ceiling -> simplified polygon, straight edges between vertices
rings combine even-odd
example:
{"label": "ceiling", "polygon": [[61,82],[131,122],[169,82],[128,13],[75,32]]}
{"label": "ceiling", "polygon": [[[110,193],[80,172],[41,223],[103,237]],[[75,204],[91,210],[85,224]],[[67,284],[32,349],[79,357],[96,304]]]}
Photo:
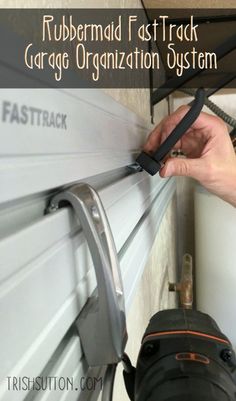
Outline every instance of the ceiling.
{"label": "ceiling", "polygon": [[[161,8],[176,9],[168,11],[169,21],[177,24],[187,24],[189,21],[189,16],[194,13],[194,21],[198,23],[198,41],[194,45],[197,51],[214,51],[217,47],[235,36],[236,8],[236,0],[146,0],[142,0],[147,12],[150,23],[155,19],[159,20]],[[210,71],[204,70],[194,78],[188,80],[189,87],[204,87],[219,88],[222,80],[230,78],[231,76],[235,77],[236,65],[236,49],[228,54],[222,59],[218,61],[218,66],[217,71],[212,70]],[[166,62],[168,50],[166,43],[160,40],[157,43],[158,50],[162,57],[164,67],[169,78],[177,76],[168,67]],[[180,42],[176,41],[175,46],[175,51],[184,54],[191,51],[191,47],[193,47],[193,43],[184,41]],[[236,83],[235,78],[227,85],[234,88]],[[224,8],[224,11],[217,9],[218,8]],[[162,31],[161,25],[158,29]]]}

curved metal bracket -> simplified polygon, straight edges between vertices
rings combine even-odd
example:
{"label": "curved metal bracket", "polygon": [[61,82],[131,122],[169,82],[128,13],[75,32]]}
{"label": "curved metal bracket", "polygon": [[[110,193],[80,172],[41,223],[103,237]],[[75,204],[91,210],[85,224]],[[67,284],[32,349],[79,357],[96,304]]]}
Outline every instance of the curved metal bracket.
{"label": "curved metal bracket", "polygon": [[80,223],[87,241],[90,250],[94,265],[97,282],[97,290],[87,302],[82,311],[76,323],[80,337],[85,356],[89,366],[99,366],[117,363],[122,359],[127,338],[125,312],[123,290],[121,275],[115,246],[111,230],[101,201],[97,193],[93,188],[86,184],[81,183],[70,188],[58,194],[50,201],[49,212],[55,211],[62,205],[66,203],[71,205]]}

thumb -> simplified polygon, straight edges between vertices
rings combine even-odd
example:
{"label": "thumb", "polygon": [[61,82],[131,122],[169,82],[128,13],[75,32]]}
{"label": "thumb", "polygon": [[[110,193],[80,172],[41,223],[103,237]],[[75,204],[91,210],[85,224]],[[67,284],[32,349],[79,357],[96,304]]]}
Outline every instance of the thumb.
{"label": "thumb", "polygon": [[204,175],[204,170],[201,159],[194,159],[174,158],[172,159],[168,159],[168,160],[165,164],[165,166],[161,169],[160,173],[161,177],[180,176],[185,176],[192,177],[198,179],[202,176],[202,172]]}

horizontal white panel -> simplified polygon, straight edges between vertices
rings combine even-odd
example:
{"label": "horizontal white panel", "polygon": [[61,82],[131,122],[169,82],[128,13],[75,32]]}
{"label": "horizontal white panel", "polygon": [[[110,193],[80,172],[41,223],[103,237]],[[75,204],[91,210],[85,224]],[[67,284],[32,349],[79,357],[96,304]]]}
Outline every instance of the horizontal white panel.
{"label": "horizontal white panel", "polygon": [[[133,233],[132,240],[128,241],[124,254],[120,259],[123,279],[125,284],[126,304],[126,310],[128,310],[134,294],[134,290],[137,285],[144,268],[149,253],[160,224],[164,213],[175,190],[175,182],[169,181],[164,189],[155,201],[153,206],[141,220]],[[66,341],[66,345],[62,352],[60,347],[51,360],[49,364],[50,369],[42,373],[49,376],[53,376],[69,378],[73,378],[73,383],[79,384],[81,377],[85,377],[87,373],[85,360],[82,353],[78,336],[72,334]],[[68,391],[67,393],[50,391],[42,392],[31,394],[27,401],[60,401],[65,400],[72,401],[78,399],[78,394],[73,391]],[[84,395],[82,390],[82,399],[84,399]],[[94,375],[90,373],[89,375],[94,378]]]}
{"label": "horizontal white panel", "polygon": [[[140,130],[144,133],[148,129],[141,123],[141,119],[136,115],[99,90],[93,90],[77,89],[66,91],[51,89],[40,90],[34,89],[2,90],[0,95],[1,117],[1,135],[2,143],[0,154],[6,156],[21,156],[54,155],[59,155],[83,153],[99,153],[107,149],[121,151],[133,149],[137,143],[141,144]],[[53,116],[61,115],[66,116],[64,127],[45,126],[43,115],[45,111]],[[22,106],[28,118],[27,123],[22,123]],[[119,131],[122,126],[126,132]]]}
{"label": "horizontal white panel", "polygon": [[[159,176],[151,177],[146,173],[130,174],[123,168],[132,163],[149,130],[139,117],[99,90],[56,89],[28,90],[2,90],[0,94],[0,186],[0,304],[1,327],[0,344],[0,377],[3,381],[0,387],[0,401],[38,400],[51,401],[57,400],[68,401],[78,400],[78,392],[44,392],[27,394],[23,391],[7,391],[5,376],[25,376],[34,377],[40,374],[71,377],[78,381],[87,371],[87,366],[83,357],[78,337],[71,332],[71,327],[85,303],[96,287],[96,279],[90,254],[83,234],[70,209],[64,208],[53,214],[44,216],[44,206],[53,192],[78,181],[91,182],[98,189],[109,220],[120,259],[126,298],[126,306],[129,307],[138,280],[143,270],[163,213],[174,190],[174,180],[162,180]],[[89,399],[89,394],[83,393],[84,399]]]}
{"label": "horizontal white panel", "polygon": [[[1,257],[0,264],[0,282],[19,270],[44,252],[51,248],[54,244],[66,237],[73,228],[78,230],[78,227],[70,214],[70,209],[61,209],[58,213],[47,215],[29,227],[3,239],[0,243],[0,253]],[[151,178],[145,173],[138,173],[140,174],[131,175],[99,191],[100,196],[107,213],[112,229],[117,249],[119,250],[137,222],[163,185],[166,182],[158,177]],[[22,252],[26,244],[30,244],[26,252]],[[9,249],[16,249],[14,253],[10,252]],[[126,215],[130,211],[128,220]]]}
{"label": "horizontal white panel", "polygon": [[128,309],[131,304],[138,282],[142,274],[157,233],[160,224],[163,216],[170,201],[173,196],[175,189],[175,180],[169,180],[165,187],[164,187],[147,214],[141,219],[140,225],[134,238],[130,242],[129,246],[120,262],[122,267],[126,308]]}
{"label": "horizontal white panel", "polygon": [[[1,376],[8,374],[36,375],[43,369],[49,358],[76,317],[94,288],[96,284],[89,254],[83,236],[71,221],[72,217],[67,209],[63,209],[58,212],[48,216],[24,230],[13,235],[0,242],[1,264],[1,283],[0,292],[1,302],[0,306],[3,325],[1,359],[8,362],[1,366]],[[158,193],[165,182],[159,178],[149,178],[146,173],[129,176],[101,191],[100,194],[106,208],[118,250],[121,248],[142,215]],[[110,193],[119,194],[112,197]],[[19,333],[25,333],[19,337]]]}
{"label": "horizontal white panel", "polygon": [[[41,376],[55,377],[59,378],[62,377],[71,379],[72,386],[68,386],[69,394],[75,401],[78,397],[81,377],[86,376],[87,369],[87,365],[82,363],[82,356],[83,356],[79,339],[78,335],[74,334],[65,339],[65,345],[59,348],[53,357],[53,360],[48,364],[53,366],[48,370],[46,369]],[[33,400],[36,401],[40,400],[43,401],[57,401],[61,399],[65,399],[67,395],[67,391],[60,391],[60,389],[56,388],[55,391],[51,391],[49,387],[44,391],[32,391],[29,395],[27,401]],[[78,380],[77,378],[75,372],[78,373]],[[78,390],[74,389],[78,388]]]}
{"label": "horizontal white panel", "polygon": [[[53,391],[48,388],[44,391],[31,391],[27,396],[26,401],[74,401],[78,400],[79,395],[83,394],[83,401],[87,399],[91,400],[91,395],[96,391],[100,391],[103,378],[104,368],[89,368],[83,356],[79,338],[77,333],[70,331],[62,343],[58,348],[46,367],[41,376],[45,377],[62,378],[69,381],[65,390],[61,390],[57,388]],[[88,383],[85,381],[89,377]]]}
{"label": "horizontal white panel", "polygon": [[92,153],[85,155],[69,156],[65,157],[55,156],[49,161],[44,155],[40,158],[34,157],[31,162],[27,160],[20,160],[8,158],[2,161],[0,157],[1,164],[0,169],[0,183],[2,190],[0,193],[0,202],[2,203],[39,192],[49,190],[70,183],[76,182],[79,180],[84,180],[88,177],[99,174],[131,164],[134,161],[133,152],[127,152],[119,153],[115,151],[111,154],[104,151],[99,154]]}
{"label": "horizontal white panel", "polygon": [[[136,153],[141,146],[148,131],[141,119],[136,115],[99,90],[59,90],[51,89],[39,90],[2,90],[0,94],[0,139],[1,143],[0,154],[0,183],[1,187],[0,202],[4,202],[63,185],[125,166],[133,162]],[[65,116],[65,128],[48,127],[44,120],[44,113],[53,116]]]}

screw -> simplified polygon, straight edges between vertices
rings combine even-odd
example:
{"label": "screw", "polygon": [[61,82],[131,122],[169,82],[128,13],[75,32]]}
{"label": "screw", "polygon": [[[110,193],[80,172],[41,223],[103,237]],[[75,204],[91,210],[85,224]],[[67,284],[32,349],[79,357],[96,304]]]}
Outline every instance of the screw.
{"label": "screw", "polygon": [[143,352],[145,356],[150,356],[154,354],[155,352],[155,347],[153,343],[146,343],[143,348]]}
{"label": "screw", "polygon": [[220,355],[223,361],[226,362],[230,361],[232,357],[232,351],[229,349],[224,349],[222,350]]}
{"label": "screw", "polygon": [[58,206],[54,205],[56,204],[51,203],[47,208],[47,213],[52,213],[58,210]]}
{"label": "screw", "polygon": [[98,222],[100,219],[100,215],[98,210],[96,206],[94,205],[92,206],[91,207],[91,211],[93,219]]}

